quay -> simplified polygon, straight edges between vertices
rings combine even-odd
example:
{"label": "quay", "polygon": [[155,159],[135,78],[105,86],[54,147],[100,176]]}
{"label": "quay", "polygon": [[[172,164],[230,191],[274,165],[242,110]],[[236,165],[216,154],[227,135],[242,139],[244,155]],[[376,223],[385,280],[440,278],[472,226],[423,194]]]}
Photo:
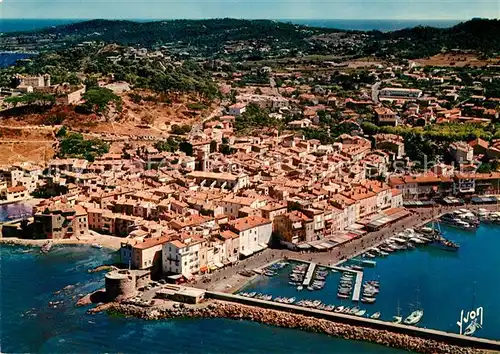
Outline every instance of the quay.
{"label": "quay", "polygon": [[308,264],[310,265],[309,266],[306,275],[303,282],[303,286],[306,287],[310,285],[312,278],[313,280],[313,275],[317,264],[312,262]]}
{"label": "quay", "polygon": [[340,313],[302,307],[295,305],[244,297],[226,293],[210,291],[206,291],[205,295],[205,299],[211,299],[218,300],[271,310],[280,311],[284,313],[291,313],[320,319],[343,324],[407,335],[427,340],[432,340],[462,347],[500,351],[500,341],[492,340],[483,338],[471,337],[448,332],[389,322]]}
{"label": "quay", "polygon": [[358,302],[360,299],[361,290],[363,279],[363,272],[357,271],[356,279],[353,291],[352,301]]}

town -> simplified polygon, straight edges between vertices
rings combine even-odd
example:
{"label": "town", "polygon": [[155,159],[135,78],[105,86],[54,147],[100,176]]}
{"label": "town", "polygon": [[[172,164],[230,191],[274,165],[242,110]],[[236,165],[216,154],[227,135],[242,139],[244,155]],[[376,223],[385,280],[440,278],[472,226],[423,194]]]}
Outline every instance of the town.
{"label": "town", "polygon": [[[217,318],[217,338],[230,318],[229,332],[250,321],[278,327],[299,329],[353,341],[424,353],[472,353],[499,348],[497,322],[494,274],[500,219],[500,46],[497,36],[500,20],[474,19],[447,28],[419,27],[390,31],[343,30],[267,20],[223,19],[140,22],[104,20],[78,21],[32,31],[1,33],[0,44],[9,59],[0,66],[0,217],[2,258],[16,260],[14,269],[2,266],[13,290],[21,280],[27,287],[46,282],[46,296],[38,295],[11,312],[29,322],[34,318],[63,323],[68,310],[79,320],[78,329],[112,328],[108,316],[92,316],[100,312],[126,315],[128,330],[114,323],[117,336],[139,333],[137,348],[156,327],[174,343],[178,339],[172,330],[177,318],[190,318],[174,330],[196,333],[190,328]],[[204,346],[211,341],[199,336],[204,353],[226,345]],[[130,317],[157,321],[145,332],[142,322]],[[59,349],[73,342],[57,334]],[[30,264],[28,277],[18,259]],[[48,339],[53,329],[42,328]],[[244,333],[260,330],[244,327]]]}
{"label": "town", "polygon": [[[1,196],[8,203],[44,196],[35,207],[31,224],[11,222],[3,225],[3,237],[15,236],[46,239],[91,238],[97,235],[109,235],[120,250],[122,264],[135,269],[147,269],[157,276],[179,274],[188,280],[252,256],[269,247],[321,251],[330,250],[411,216],[413,208],[439,202],[499,194],[500,174],[497,170],[500,147],[496,129],[500,99],[489,95],[489,86],[500,79],[495,65],[478,74],[476,69],[444,67],[429,70],[414,60],[401,64],[356,61],[330,70],[326,61],[320,70],[311,70],[316,66],[253,66],[230,73],[224,63],[212,63],[214,80],[223,96],[208,115],[191,125],[156,123],[156,119],[139,122],[150,135],[103,134],[89,133],[84,135],[103,139],[110,146],[88,159],[75,157],[44,159],[43,163],[21,161],[2,168]],[[34,94],[57,94],[56,106],[80,105],[85,99],[85,84],[51,84],[51,75],[43,74],[39,76],[15,76],[15,88],[4,91],[6,110],[13,109],[11,96],[26,106],[41,104],[39,95],[27,102],[21,99]],[[132,93],[129,83],[108,77],[99,79],[97,87],[142,102],[145,98],[139,93]],[[169,62],[162,53],[125,48],[126,57],[108,56],[106,60],[119,61],[131,56]],[[40,129],[58,136],[66,128],[63,124],[40,125]],[[487,203],[497,203],[494,197]]]}

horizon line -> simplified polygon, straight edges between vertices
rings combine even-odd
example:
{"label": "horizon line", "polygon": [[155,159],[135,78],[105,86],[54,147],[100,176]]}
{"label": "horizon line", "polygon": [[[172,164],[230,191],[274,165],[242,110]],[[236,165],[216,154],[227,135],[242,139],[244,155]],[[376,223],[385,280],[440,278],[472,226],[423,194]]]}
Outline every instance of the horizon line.
{"label": "horizon line", "polygon": [[334,20],[341,21],[411,21],[459,21],[477,19],[485,19],[494,20],[498,18],[481,17],[459,18],[450,19],[444,18],[420,18],[416,19],[406,18],[253,18],[231,17],[218,17],[196,18],[178,17],[180,18],[108,18],[104,17],[84,18],[74,18],[70,17],[64,18],[32,18],[28,17],[18,18],[13,17],[8,19],[4,17],[3,20],[81,20],[127,20],[131,21],[138,20],[159,21],[180,20],[199,20],[222,19],[254,20],[313,20],[330,21]]}

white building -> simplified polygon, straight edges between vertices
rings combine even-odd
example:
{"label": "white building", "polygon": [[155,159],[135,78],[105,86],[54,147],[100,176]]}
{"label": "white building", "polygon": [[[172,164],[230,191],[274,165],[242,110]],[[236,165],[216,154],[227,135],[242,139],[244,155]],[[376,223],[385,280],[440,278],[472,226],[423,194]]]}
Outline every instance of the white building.
{"label": "white building", "polygon": [[229,223],[229,226],[232,231],[239,235],[239,254],[245,257],[247,257],[266,248],[269,244],[271,240],[272,230],[272,222],[268,219],[257,216],[248,216],[248,217],[237,219]]}
{"label": "white building", "polygon": [[195,241],[191,239],[185,239],[184,241],[176,240],[168,242],[163,245],[162,256],[162,260],[163,264],[162,268],[164,273],[169,273],[182,274],[188,278],[191,278],[192,274],[199,272],[200,267],[200,263],[199,259],[201,247],[201,241]]}
{"label": "white building", "polygon": [[422,90],[416,89],[402,88],[392,87],[390,88],[384,88],[379,91],[379,97],[385,97],[390,98],[394,97],[399,98],[418,98],[422,96]]}
{"label": "white building", "polygon": [[244,103],[237,103],[232,105],[229,107],[229,111],[228,114],[234,116],[238,116],[242,114],[246,111],[246,104]]}

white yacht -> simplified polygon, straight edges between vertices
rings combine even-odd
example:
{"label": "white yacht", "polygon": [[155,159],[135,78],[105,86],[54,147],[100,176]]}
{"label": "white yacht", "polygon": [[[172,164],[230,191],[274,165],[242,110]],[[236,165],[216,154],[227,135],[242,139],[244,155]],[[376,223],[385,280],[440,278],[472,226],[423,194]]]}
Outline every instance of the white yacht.
{"label": "white yacht", "polygon": [[422,318],[424,313],[424,311],[420,309],[420,310],[413,311],[409,316],[404,319],[404,323],[409,325],[413,325],[418,323]]}

